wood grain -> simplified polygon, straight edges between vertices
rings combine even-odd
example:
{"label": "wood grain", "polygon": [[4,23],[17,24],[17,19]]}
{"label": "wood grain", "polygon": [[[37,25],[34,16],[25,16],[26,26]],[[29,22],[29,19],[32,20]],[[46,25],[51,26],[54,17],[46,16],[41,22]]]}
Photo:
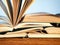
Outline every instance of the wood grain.
{"label": "wood grain", "polygon": [[3,38],[1,39],[0,40],[0,45],[60,45],[60,39],[54,39],[50,38],[52,39],[46,38]]}

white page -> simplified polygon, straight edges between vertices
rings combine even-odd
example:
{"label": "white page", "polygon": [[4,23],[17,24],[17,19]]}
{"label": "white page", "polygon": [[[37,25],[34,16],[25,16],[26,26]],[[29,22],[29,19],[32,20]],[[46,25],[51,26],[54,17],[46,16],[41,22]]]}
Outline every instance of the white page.
{"label": "white page", "polygon": [[26,33],[18,33],[16,34],[10,34],[0,35],[0,38],[4,38],[13,37],[25,37],[26,35]]}
{"label": "white page", "polygon": [[21,23],[17,25],[13,28],[15,28],[26,27],[34,27],[37,26],[35,27],[39,26],[41,27],[46,26],[53,26],[49,23]]}
{"label": "white page", "polygon": [[24,4],[22,8],[21,13],[19,13],[19,16],[16,24],[18,24],[26,10],[30,5],[33,1],[34,0],[31,0],[27,1],[29,0],[25,0]]}
{"label": "white page", "polygon": [[8,18],[4,16],[0,16],[0,20],[6,21],[5,22],[10,24],[11,26],[11,24]]}
{"label": "white page", "polygon": [[38,28],[32,28],[21,30],[18,31],[18,30],[14,32],[9,32],[6,34],[12,34],[19,33],[23,33],[30,32],[28,33],[39,31],[37,29],[41,30],[40,31],[44,28],[40,27],[36,27]]}
{"label": "white page", "polygon": [[8,11],[6,6],[7,6],[5,1],[7,0],[1,0],[0,2],[0,6],[3,11],[3,13],[6,12],[4,13],[6,14],[2,15],[3,16],[5,15],[5,17],[1,17],[0,18],[2,19],[11,25],[11,23],[9,17]]}
{"label": "white page", "polygon": [[31,33],[27,35],[31,38],[60,38],[60,34],[45,34],[35,33]]}
{"label": "white page", "polygon": [[6,7],[4,3],[3,4],[2,0],[0,0],[0,5],[3,10],[8,17],[8,12]]}
{"label": "white page", "polygon": [[11,27],[11,25],[4,23],[0,23],[0,27]]}
{"label": "white page", "polygon": [[49,27],[45,29],[48,33],[49,34],[60,34],[60,27]]}
{"label": "white page", "polygon": [[12,21],[13,16],[12,7],[11,0],[5,0],[6,4],[6,7],[8,11],[9,16],[9,20],[10,20],[12,26],[12,23],[13,19]]}
{"label": "white page", "polygon": [[0,27],[0,32],[11,31],[14,29],[10,27]]}

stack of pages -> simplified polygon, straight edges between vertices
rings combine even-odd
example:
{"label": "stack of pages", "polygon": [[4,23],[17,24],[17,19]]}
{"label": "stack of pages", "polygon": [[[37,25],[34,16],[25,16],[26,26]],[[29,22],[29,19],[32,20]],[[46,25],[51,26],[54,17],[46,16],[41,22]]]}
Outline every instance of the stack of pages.
{"label": "stack of pages", "polygon": [[0,6],[3,10],[5,12],[6,16],[2,16],[1,14],[0,19],[0,38],[9,37],[28,37],[33,38],[31,37],[40,38],[40,37],[43,38],[60,38],[60,16],[59,15],[51,14],[43,12],[37,13],[28,14],[24,14],[27,9],[33,1],[34,0],[5,0],[5,3],[3,2],[4,0],[0,0]]}

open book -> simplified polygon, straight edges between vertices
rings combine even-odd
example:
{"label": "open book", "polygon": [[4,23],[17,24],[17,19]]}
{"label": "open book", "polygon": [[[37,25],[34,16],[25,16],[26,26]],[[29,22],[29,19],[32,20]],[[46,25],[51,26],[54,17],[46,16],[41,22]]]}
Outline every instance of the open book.
{"label": "open book", "polygon": [[[29,37],[27,36],[31,37],[33,36],[34,38],[36,33],[36,35],[39,34],[39,35],[42,34],[54,34],[52,35],[56,34],[57,36],[55,37],[60,37],[58,34],[60,34],[60,16],[59,15],[44,13],[36,13],[28,14],[24,14],[27,9],[33,1],[34,0],[5,0],[5,2],[6,4],[3,3],[3,0],[0,0],[0,6],[3,10],[5,12],[6,16],[0,16],[0,37]],[[47,36],[49,35],[45,35],[45,37]],[[36,37],[40,37],[41,36],[37,36]],[[56,36],[52,36],[50,37],[54,37]],[[51,31],[51,29],[52,29],[52,30]],[[57,30],[57,31],[56,32],[56,30]],[[27,34],[28,34],[29,35],[27,35]],[[34,36],[33,35],[34,33]],[[42,35],[42,36],[43,36],[44,35]]]}
{"label": "open book", "polygon": [[[2,16],[0,16],[0,20],[3,20],[5,22],[1,24],[0,25],[1,28],[0,29],[1,29],[5,31],[11,31],[18,25],[22,22],[25,16],[24,13],[29,6],[33,1],[34,0],[5,0],[5,3],[7,4],[4,4],[3,0],[0,0],[0,6],[3,10],[7,16],[6,17]],[[11,3],[11,1],[12,1],[12,2]],[[21,25],[20,24],[20,26],[21,26]],[[3,28],[2,29],[2,27],[3,27]],[[19,28],[20,28],[20,27],[19,26]],[[0,32],[1,32],[1,31],[0,30]]]}

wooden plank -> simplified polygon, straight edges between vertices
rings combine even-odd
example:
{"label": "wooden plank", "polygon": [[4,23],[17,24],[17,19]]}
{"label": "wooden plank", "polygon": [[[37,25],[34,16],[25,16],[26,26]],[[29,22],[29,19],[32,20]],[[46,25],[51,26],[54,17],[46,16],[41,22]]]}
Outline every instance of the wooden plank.
{"label": "wooden plank", "polygon": [[1,39],[0,40],[0,45],[60,45],[60,39],[55,38],[57,39],[55,39],[51,38],[53,39],[47,38],[3,38]]}

